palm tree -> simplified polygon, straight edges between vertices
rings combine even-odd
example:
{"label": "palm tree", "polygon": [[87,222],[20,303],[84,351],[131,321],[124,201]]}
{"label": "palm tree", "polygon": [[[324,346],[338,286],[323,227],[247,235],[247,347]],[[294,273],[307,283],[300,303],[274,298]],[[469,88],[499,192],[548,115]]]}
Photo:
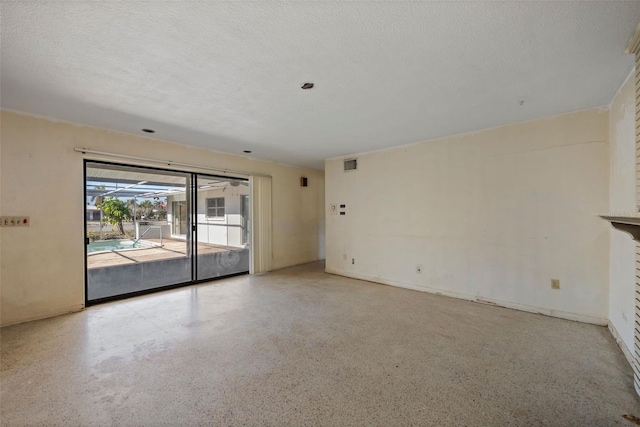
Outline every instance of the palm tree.
{"label": "palm tree", "polygon": [[[102,194],[95,194],[95,195],[91,197],[91,201],[95,206],[99,208],[101,205],[104,199],[104,195]],[[94,190],[104,190],[107,188],[103,185],[99,185],[94,187]]]}
{"label": "palm tree", "polygon": [[143,200],[140,204],[140,209],[143,216],[144,214],[145,219],[148,219],[153,209],[153,205],[151,201],[147,200]]}
{"label": "palm tree", "polygon": [[153,210],[155,214],[157,220],[162,220],[166,218],[166,207],[165,203],[158,199],[154,201],[153,206]]}
{"label": "palm tree", "polygon": [[133,218],[135,221],[139,216],[137,209],[138,205],[136,200],[137,199],[134,198],[127,200],[126,204],[128,208],[131,213],[135,213],[135,214]]}

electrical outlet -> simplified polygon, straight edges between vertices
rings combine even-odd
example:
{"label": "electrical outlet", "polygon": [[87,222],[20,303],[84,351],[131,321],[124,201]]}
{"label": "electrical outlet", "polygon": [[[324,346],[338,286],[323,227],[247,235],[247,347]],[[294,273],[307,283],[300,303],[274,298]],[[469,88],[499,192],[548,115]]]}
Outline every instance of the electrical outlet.
{"label": "electrical outlet", "polygon": [[416,268],[416,272],[419,273],[423,272],[422,271],[422,268],[419,264]]}
{"label": "electrical outlet", "polygon": [[554,289],[560,289],[560,280],[558,279],[551,279],[551,288]]}
{"label": "electrical outlet", "polygon": [[353,266],[355,263],[355,258],[352,258],[351,262]]}

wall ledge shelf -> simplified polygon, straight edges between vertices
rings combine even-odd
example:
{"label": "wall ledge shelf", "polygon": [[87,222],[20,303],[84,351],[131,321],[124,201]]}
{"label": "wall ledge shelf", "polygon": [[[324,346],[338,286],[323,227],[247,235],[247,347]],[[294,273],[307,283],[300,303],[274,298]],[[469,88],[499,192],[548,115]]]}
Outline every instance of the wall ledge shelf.
{"label": "wall ledge shelf", "polygon": [[640,242],[640,216],[628,216],[611,214],[606,214],[604,215],[598,215],[602,218],[610,222],[613,227],[621,231],[623,231],[631,235],[635,241]]}

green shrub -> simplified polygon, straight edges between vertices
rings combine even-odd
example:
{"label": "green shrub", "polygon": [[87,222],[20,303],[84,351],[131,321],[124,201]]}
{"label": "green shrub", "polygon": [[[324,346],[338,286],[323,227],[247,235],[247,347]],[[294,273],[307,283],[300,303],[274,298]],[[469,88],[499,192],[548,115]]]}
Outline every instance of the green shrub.
{"label": "green shrub", "polygon": [[87,231],[87,235],[86,236],[89,240],[89,242],[93,242],[100,239],[100,233],[95,231]]}

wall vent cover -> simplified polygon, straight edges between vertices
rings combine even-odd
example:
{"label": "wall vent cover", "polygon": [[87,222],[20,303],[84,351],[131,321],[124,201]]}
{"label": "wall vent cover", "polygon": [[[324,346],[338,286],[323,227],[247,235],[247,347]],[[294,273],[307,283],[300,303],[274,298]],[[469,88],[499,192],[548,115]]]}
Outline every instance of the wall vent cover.
{"label": "wall vent cover", "polygon": [[357,159],[348,159],[344,160],[344,172],[357,170]]}

